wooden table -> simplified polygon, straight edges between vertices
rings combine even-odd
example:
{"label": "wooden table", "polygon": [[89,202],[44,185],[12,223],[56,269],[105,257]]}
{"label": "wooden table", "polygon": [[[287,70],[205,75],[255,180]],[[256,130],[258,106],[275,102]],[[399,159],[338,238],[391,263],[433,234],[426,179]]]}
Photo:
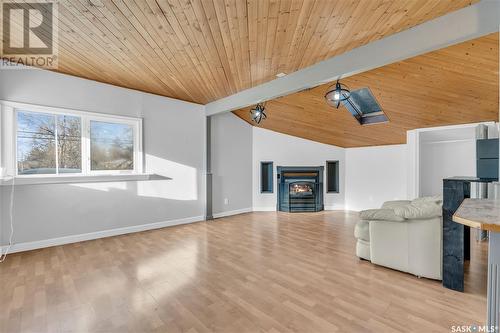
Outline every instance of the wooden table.
{"label": "wooden table", "polygon": [[491,332],[498,332],[499,321],[500,317],[500,200],[488,199],[465,199],[457,210],[453,216],[453,221],[471,227],[489,231],[488,258],[488,276],[487,299],[487,326],[492,328]]}

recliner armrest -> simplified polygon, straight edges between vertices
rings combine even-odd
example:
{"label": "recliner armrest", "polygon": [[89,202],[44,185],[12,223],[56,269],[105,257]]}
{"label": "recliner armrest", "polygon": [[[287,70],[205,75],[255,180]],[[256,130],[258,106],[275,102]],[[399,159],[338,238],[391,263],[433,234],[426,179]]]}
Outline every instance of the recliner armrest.
{"label": "recliner armrest", "polygon": [[411,204],[394,208],[394,214],[400,217],[407,219],[427,219],[434,218],[442,216],[442,205],[432,202],[420,202],[416,204]]}
{"label": "recliner armrest", "polygon": [[387,201],[382,204],[381,209],[393,209],[396,207],[398,207],[410,204],[412,202],[409,200],[394,200],[390,201]]}

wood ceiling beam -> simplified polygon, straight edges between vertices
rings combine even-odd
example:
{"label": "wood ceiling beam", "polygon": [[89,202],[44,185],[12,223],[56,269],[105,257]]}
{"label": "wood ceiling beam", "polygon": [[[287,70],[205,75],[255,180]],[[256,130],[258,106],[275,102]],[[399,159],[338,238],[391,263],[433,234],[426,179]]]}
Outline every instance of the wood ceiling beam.
{"label": "wood ceiling beam", "polygon": [[240,109],[259,102],[273,99],[336,80],[341,77],[343,78],[439,49],[492,33],[499,30],[500,14],[500,1],[494,0],[483,0],[475,4],[426,22],[409,29],[370,43],[282,77],[212,102],[205,105],[206,116]]}

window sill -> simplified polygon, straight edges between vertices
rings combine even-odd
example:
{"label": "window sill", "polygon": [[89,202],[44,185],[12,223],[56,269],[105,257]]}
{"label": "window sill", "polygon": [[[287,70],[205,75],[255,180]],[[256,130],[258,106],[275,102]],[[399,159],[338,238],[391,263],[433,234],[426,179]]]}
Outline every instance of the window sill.
{"label": "window sill", "polygon": [[80,183],[112,182],[135,181],[167,180],[172,179],[167,177],[156,174],[125,174],[121,175],[87,175],[63,176],[31,177],[27,176],[15,177],[13,181],[12,177],[0,178],[0,186],[10,186],[14,183],[15,186],[28,185],[57,184]]}

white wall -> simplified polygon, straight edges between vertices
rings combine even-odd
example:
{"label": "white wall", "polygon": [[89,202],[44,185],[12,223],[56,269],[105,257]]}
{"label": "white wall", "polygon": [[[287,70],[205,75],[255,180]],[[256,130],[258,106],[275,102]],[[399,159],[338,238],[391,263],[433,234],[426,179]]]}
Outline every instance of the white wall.
{"label": "white wall", "polygon": [[[326,193],[326,182],[324,185],[324,201],[325,209],[343,209],[344,205],[344,194],[345,188],[344,181],[345,159],[344,149],[336,146],[328,145],[275,132],[257,127],[253,127],[253,164],[252,168],[253,174],[253,204],[254,210],[276,210],[277,196],[276,166],[326,166],[326,161],[335,160],[339,160],[340,176],[340,189],[339,193]],[[274,189],[273,193],[260,193],[260,161],[274,161]]]}
{"label": "white wall", "polygon": [[476,176],[476,146],[475,139],[470,140],[454,141],[422,142],[420,149],[420,196],[425,196],[442,195],[443,185],[443,179],[454,176]]}
{"label": "white wall", "polygon": [[[416,164],[418,165],[418,196],[442,195],[442,187],[443,179],[454,176],[476,176],[476,143],[475,132],[477,124],[462,124],[464,125],[449,126],[416,130],[418,139],[418,156]],[[486,122],[488,129],[488,138],[494,138],[498,137],[498,129],[496,124],[492,122]]]}
{"label": "white wall", "polygon": [[[123,182],[16,186],[15,191],[14,212],[15,230],[14,241],[18,243],[38,241],[53,238],[166,221],[191,221],[203,219],[204,211],[204,176],[205,120],[203,106],[162,97],[51,72],[32,69],[0,70],[0,99],[13,101],[111,114],[144,117],[144,145],[146,172],[157,173],[173,179],[167,180],[140,182],[133,181]],[[1,210],[3,243],[8,229],[8,199],[10,188],[3,185]]]}
{"label": "white wall", "polygon": [[252,205],[252,126],[231,113],[225,113],[211,117],[212,158],[213,190],[213,213],[214,217],[218,217],[239,212],[251,211]]}
{"label": "white wall", "polygon": [[352,148],[346,149],[345,180],[346,185],[345,200],[347,210],[353,210],[357,211],[365,209],[379,208],[383,202],[390,200],[398,200],[407,198],[407,149],[406,145],[391,145],[387,146]]}

